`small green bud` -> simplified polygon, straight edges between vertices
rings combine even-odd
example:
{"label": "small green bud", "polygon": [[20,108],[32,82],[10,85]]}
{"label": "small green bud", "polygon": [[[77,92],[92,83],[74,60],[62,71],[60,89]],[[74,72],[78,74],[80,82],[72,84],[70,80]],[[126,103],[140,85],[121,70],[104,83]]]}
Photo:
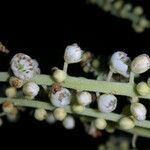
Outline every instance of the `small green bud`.
{"label": "small green bud", "polygon": [[95,127],[98,129],[102,130],[106,128],[107,124],[106,120],[102,118],[97,118],[95,121]]}
{"label": "small green bud", "polygon": [[100,63],[98,59],[94,59],[92,62],[92,66],[97,69],[98,67],[99,69]]}
{"label": "small green bud", "polygon": [[44,121],[42,120],[46,119],[47,113],[45,109],[39,108],[40,109],[36,109],[34,113],[35,120],[36,119],[40,121]]}
{"label": "small green bud", "polygon": [[147,28],[149,25],[149,20],[144,17],[141,17],[140,20],[139,25],[144,28]]}
{"label": "small green bud", "polygon": [[84,111],[85,110],[85,106],[77,104],[75,104],[72,106],[72,110],[76,113],[80,113]]}
{"label": "small green bud", "polygon": [[111,126],[108,126],[105,128],[106,132],[110,133],[114,133],[115,131],[115,127]]}
{"label": "small green bud", "polygon": [[54,111],[54,116],[56,120],[63,121],[67,114],[64,108],[56,108]]}
{"label": "small green bud", "polygon": [[53,77],[56,82],[60,82],[59,83],[64,81],[67,77],[67,76],[66,72],[62,71],[64,70],[56,69],[53,74]]}
{"label": "small green bud", "polygon": [[91,52],[87,51],[83,53],[81,62],[84,63],[90,59],[92,58],[92,56]]}
{"label": "small green bud", "polygon": [[5,93],[7,97],[12,98],[16,97],[17,93],[17,92],[16,88],[12,87],[8,87],[8,89],[7,87]]}
{"label": "small green bud", "polygon": [[120,119],[119,122],[119,126],[123,129],[128,130],[134,128],[135,124],[133,120],[129,117],[124,117]]}
{"label": "small green bud", "polygon": [[9,101],[7,101],[3,103],[2,108],[5,113],[11,113],[13,111],[14,107],[13,103]]}
{"label": "small green bud", "polygon": [[118,10],[122,8],[123,4],[123,0],[118,1],[114,2],[113,6],[114,8],[114,9]]}
{"label": "small green bud", "polygon": [[89,73],[90,71],[90,67],[89,66],[85,66],[84,65],[83,70],[85,73]]}
{"label": "small green bud", "polygon": [[150,89],[146,82],[141,82],[137,84],[136,89],[139,94],[143,96],[144,95],[150,94]]}
{"label": "small green bud", "polygon": [[138,15],[138,16],[143,14],[143,8],[141,6],[137,6],[133,9],[133,13],[136,15]]}

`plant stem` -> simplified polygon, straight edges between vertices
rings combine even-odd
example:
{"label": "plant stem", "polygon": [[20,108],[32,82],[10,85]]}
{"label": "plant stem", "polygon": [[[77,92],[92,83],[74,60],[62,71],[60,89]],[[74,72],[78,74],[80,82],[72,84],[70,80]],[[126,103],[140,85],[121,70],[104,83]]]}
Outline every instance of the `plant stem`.
{"label": "plant stem", "polygon": [[67,73],[68,65],[68,63],[66,62],[64,62],[63,71]]}
{"label": "plant stem", "polygon": [[136,148],[136,145],[137,137],[139,137],[135,134],[133,134],[132,141],[132,147],[135,148]]}
{"label": "plant stem", "polygon": [[[10,100],[15,106],[20,106],[36,108],[41,108],[52,111],[56,108],[51,105],[51,104],[46,102],[42,102],[38,100],[19,99],[14,99],[14,98]],[[119,119],[123,117],[123,115],[121,115],[113,113],[102,113],[97,110],[92,109],[90,108],[86,108],[83,112],[77,113],[78,115],[92,117],[92,118],[96,118],[100,117],[110,121],[117,122],[118,122]],[[124,130],[124,131],[132,133],[137,133],[135,134],[147,137],[150,137],[150,121],[144,120],[146,121],[135,121],[135,125],[138,126],[130,130]],[[71,110],[71,108],[70,106],[66,106],[65,109],[67,113],[71,114],[75,113]],[[0,104],[1,104],[6,101],[8,101],[8,98],[0,98]],[[123,129],[118,128],[121,130]]]}
{"label": "plant stem", "polygon": [[[111,82],[104,81],[100,81],[89,79],[84,78],[76,77],[67,76],[67,78],[62,84],[62,86],[68,88],[81,91],[85,90],[88,91],[95,92],[106,93],[110,93],[115,95],[119,95],[133,97],[137,96],[138,97],[142,99],[150,99],[150,95],[142,96],[140,96],[136,93],[135,88],[136,84],[129,83]],[[51,76],[49,75],[40,74],[40,75],[35,76],[35,77],[28,81],[26,82],[32,81],[40,85],[52,85],[54,82]],[[4,82],[8,81],[9,76],[7,72],[0,72],[0,82]]]}
{"label": "plant stem", "polygon": [[110,81],[113,74],[113,73],[110,69],[107,77],[107,80],[105,81]]}
{"label": "plant stem", "polygon": [[130,73],[129,82],[130,83],[134,83],[134,78],[135,74],[131,71]]}

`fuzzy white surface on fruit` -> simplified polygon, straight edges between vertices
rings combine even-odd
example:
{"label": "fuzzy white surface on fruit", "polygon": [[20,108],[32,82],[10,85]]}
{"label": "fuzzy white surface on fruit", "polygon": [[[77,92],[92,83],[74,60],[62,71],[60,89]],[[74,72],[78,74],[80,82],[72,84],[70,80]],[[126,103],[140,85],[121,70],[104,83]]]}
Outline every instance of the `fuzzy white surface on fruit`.
{"label": "fuzzy white surface on fruit", "polygon": [[90,93],[85,91],[81,92],[78,92],[77,95],[77,102],[81,105],[85,106],[90,104],[92,101],[92,97]]}
{"label": "fuzzy white surface on fruit", "polygon": [[83,52],[80,47],[76,44],[72,44],[72,45],[67,46],[65,50],[64,57],[65,62],[69,63],[67,64],[71,63],[75,63],[80,62],[83,54]]}
{"label": "fuzzy white surface on fruit", "polygon": [[98,107],[101,112],[111,112],[115,110],[117,105],[117,99],[114,95],[108,94],[104,94],[99,96],[97,101],[98,103]]}
{"label": "fuzzy white surface on fruit", "polygon": [[63,107],[69,105],[71,101],[72,97],[72,96],[69,90],[65,88],[61,88],[60,90],[55,93],[50,93],[49,96],[51,103],[56,107]]}

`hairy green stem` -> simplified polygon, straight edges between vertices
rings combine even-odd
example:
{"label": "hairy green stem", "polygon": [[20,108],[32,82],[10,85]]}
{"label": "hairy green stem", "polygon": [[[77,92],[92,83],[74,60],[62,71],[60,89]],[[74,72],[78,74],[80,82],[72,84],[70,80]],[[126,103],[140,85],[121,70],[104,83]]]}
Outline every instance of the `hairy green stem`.
{"label": "hairy green stem", "polygon": [[[144,96],[139,96],[134,89],[135,89],[136,84],[132,83],[124,83],[114,82],[100,81],[88,79],[84,78],[67,76],[67,79],[62,83],[62,86],[80,91],[85,90],[95,92],[105,93],[109,93],[117,95],[127,96],[131,97],[138,96],[139,98],[150,99],[150,95]],[[36,108],[43,108],[47,110],[51,110],[51,111],[55,109],[50,103],[44,102],[38,100],[18,99],[0,98],[0,104],[8,100],[12,101],[16,106],[20,106]],[[124,115],[112,113],[101,113],[97,110],[95,110],[91,108],[87,108],[82,112],[77,114],[84,116],[96,118],[101,117],[107,120],[115,122],[118,122],[121,117]],[[136,128],[129,130],[125,131],[128,132],[142,136],[149,137],[150,137],[150,121],[146,120],[144,121],[135,121]],[[42,74],[36,76],[30,80],[40,85],[52,85],[54,82],[51,76]],[[9,78],[9,74],[6,72],[0,72],[0,82],[7,82]],[[70,106],[66,106],[65,109],[67,113],[73,113]]]}
{"label": "hairy green stem", "polygon": [[[20,106],[36,108],[41,108],[52,111],[56,108],[51,105],[51,104],[46,102],[42,102],[38,100],[19,99],[18,99],[0,98],[0,104],[2,104],[4,102],[9,100],[10,101],[16,106]],[[98,118],[100,117],[110,121],[116,122],[120,121],[118,120],[124,116],[122,115],[121,115],[113,113],[102,113],[97,110],[92,109],[90,108],[86,108],[83,112],[77,113],[78,115],[90,117],[94,118]],[[136,126],[135,128],[129,130],[122,130],[125,131],[133,134],[135,133],[140,136],[150,137],[150,121],[144,120],[146,121],[139,122],[141,121],[137,121],[135,122]],[[69,105],[65,107],[66,112],[72,114],[74,113]],[[120,128],[118,127],[121,130]]]}
{"label": "hairy green stem", "polygon": [[[61,83],[63,87],[64,87],[77,90],[79,91],[83,91],[84,90],[93,92],[108,93],[112,93],[110,94],[125,96],[130,97],[134,97],[136,96],[143,99],[150,99],[150,95],[143,96],[139,96],[135,90],[135,88],[136,84],[129,83],[111,82],[104,81],[100,81],[89,79],[79,77],[75,77],[67,76],[67,79],[62,83]],[[30,81],[32,81],[40,85],[52,85],[54,82],[51,76],[49,75],[40,74],[42,75],[38,75],[31,79]],[[0,72],[0,82],[4,82],[8,81],[9,77],[9,74],[6,72]],[[29,82],[28,80],[27,82]]]}

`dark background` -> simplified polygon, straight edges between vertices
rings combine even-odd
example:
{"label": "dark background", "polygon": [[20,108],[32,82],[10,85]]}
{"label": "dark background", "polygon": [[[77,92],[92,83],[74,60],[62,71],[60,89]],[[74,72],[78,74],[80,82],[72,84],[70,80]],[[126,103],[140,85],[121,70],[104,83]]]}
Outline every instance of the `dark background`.
{"label": "dark background", "polygon": [[[0,41],[10,50],[10,54],[0,54],[0,67],[1,71],[6,71],[9,66],[9,62],[11,58],[15,53],[22,52],[27,54],[39,61],[42,72],[48,74],[53,66],[63,67],[63,53],[66,46],[73,43],[78,43],[83,50],[90,51],[97,55],[100,54],[107,55],[112,53],[117,50],[123,50],[129,54],[132,57],[145,52],[149,54],[149,40],[150,30],[146,30],[144,33],[140,34],[135,33],[131,26],[131,22],[117,18],[108,13],[104,12],[96,6],[87,4],[85,0],[64,0],[60,1],[51,1],[47,2],[41,1],[37,2],[17,2],[17,3],[5,1],[1,3],[0,15],[1,19],[0,28]],[[98,143],[103,142],[107,139],[108,135],[105,132],[103,137],[98,139],[93,139],[85,133],[82,124],[77,121],[77,127],[72,131],[65,130],[59,123],[51,126],[43,122],[37,122],[27,114],[23,114],[19,122],[12,124],[4,120],[4,124],[2,128],[0,128],[0,142],[5,148],[11,146],[11,148],[17,148],[22,149],[22,147],[26,148],[30,148],[30,144],[34,144],[34,148],[40,147],[44,149],[48,146],[48,149],[79,149],[83,148],[88,149],[96,149]],[[150,14],[148,1],[138,0],[139,1],[134,0],[132,4],[137,5],[141,4],[146,9],[144,10],[148,18]],[[81,68],[77,64],[69,68],[69,74],[80,76]],[[140,138],[138,144],[139,148],[143,144],[147,144],[149,140],[147,139]],[[115,133],[121,135],[122,132]],[[21,143],[20,147],[17,143]],[[6,142],[9,144],[4,144]]]}

